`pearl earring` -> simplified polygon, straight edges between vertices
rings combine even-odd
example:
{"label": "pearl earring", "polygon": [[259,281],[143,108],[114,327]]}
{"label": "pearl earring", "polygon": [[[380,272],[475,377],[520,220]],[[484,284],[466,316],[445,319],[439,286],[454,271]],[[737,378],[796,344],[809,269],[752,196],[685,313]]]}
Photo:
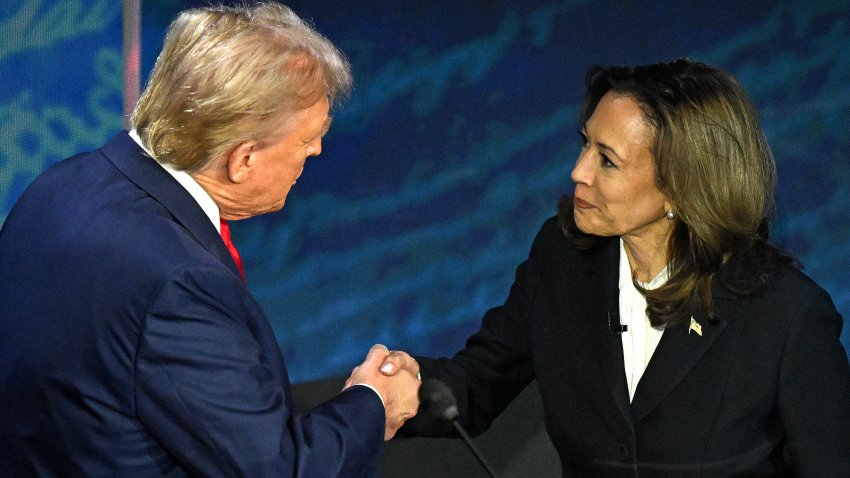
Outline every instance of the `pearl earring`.
{"label": "pearl earring", "polygon": [[673,220],[675,216],[674,212],[671,210],[666,212],[666,218],[669,220]]}

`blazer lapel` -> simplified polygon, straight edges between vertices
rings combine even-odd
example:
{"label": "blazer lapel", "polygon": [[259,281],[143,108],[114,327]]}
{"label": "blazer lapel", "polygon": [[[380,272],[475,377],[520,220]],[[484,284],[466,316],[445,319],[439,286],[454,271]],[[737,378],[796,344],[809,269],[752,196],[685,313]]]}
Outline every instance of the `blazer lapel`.
{"label": "blazer lapel", "polygon": [[[693,315],[666,329],[636,389],[631,408],[635,423],[647,416],[675,386],[683,380],[692,370],[698,361],[727,327],[727,321],[718,310],[719,305],[735,297],[714,279],[713,284],[713,302],[715,309],[715,320],[709,321],[705,311],[701,308],[695,311]],[[691,327],[692,317],[696,325]]]}
{"label": "blazer lapel", "polygon": [[190,194],[163,168],[147,155],[144,151],[126,132],[122,132],[100,149],[104,154],[127,178],[149,194],[169,211],[178,223],[203,247],[217,257],[238,276],[240,273],[216,229],[208,217]]}
{"label": "blazer lapel", "polygon": [[626,378],[623,351],[622,334],[611,327],[618,327],[620,323],[619,310],[619,240],[610,242],[606,257],[604,273],[604,284],[606,312],[603,328],[605,332],[599,336],[600,344],[596,349],[599,355],[599,360],[603,367],[603,375],[612,398],[626,421],[631,424],[631,412],[629,408],[629,401],[628,384]]}
{"label": "blazer lapel", "polygon": [[[621,413],[615,420],[614,426],[621,426],[621,419],[630,424],[632,420],[625,374],[621,334],[610,331],[609,322],[619,324],[618,288],[619,242],[611,239],[599,252],[598,260],[585,262],[587,268],[582,275],[588,282],[583,286],[588,293],[582,302],[582,310],[578,315],[572,310],[571,315],[584,318],[585,336],[589,338],[589,345],[593,352],[593,357],[599,371],[591,369],[587,372],[600,378],[615,408]],[[567,276],[577,278],[574,272]]]}

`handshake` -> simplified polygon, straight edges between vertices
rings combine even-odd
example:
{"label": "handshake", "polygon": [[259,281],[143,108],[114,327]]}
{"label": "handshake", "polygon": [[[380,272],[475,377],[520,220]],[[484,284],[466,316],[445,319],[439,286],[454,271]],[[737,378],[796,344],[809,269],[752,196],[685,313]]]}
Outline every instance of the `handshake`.
{"label": "handshake", "polygon": [[372,347],[363,363],[353,369],[351,375],[345,383],[344,389],[357,385],[365,385],[370,387],[379,394],[384,404],[386,420],[385,427],[385,440],[390,440],[407,420],[415,416],[419,407],[418,391],[420,386],[419,365],[409,354],[399,351],[390,351],[383,345],[377,344]]}

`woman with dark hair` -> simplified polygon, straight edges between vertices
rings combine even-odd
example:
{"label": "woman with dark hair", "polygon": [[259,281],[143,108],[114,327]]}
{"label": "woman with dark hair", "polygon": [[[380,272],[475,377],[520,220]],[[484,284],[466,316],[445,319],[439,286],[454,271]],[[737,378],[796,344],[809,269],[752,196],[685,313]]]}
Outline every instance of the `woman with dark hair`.
{"label": "woman with dark hair", "polygon": [[[537,379],[544,407],[547,430],[561,458],[564,476],[837,476],[850,477],[850,365],[840,341],[842,321],[827,293],[797,269],[794,262],[767,241],[767,223],[774,209],[775,165],[754,109],[740,85],[729,74],[700,62],[680,60],[647,66],[590,69],[581,113],[583,146],[572,174],[575,195],[560,200],[557,217],[543,224],[504,304],[487,312],[480,329],[452,359],[413,358],[403,352],[392,352],[384,366],[393,372],[402,369],[445,381],[458,399],[461,423],[474,433],[481,432],[532,379]],[[420,414],[402,430],[421,435],[446,435],[453,429]]]}

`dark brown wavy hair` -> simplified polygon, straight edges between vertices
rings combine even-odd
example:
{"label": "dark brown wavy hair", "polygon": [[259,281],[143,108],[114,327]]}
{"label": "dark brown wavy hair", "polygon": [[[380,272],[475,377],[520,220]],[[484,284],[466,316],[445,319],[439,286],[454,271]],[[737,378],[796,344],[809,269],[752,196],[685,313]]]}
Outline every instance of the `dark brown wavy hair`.
{"label": "dark brown wavy hair", "polygon": [[[650,322],[656,326],[674,323],[691,315],[695,307],[702,307],[712,318],[711,279],[717,274],[725,287],[739,296],[755,295],[768,284],[778,259],[787,261],[791,259],[768,243],[768,221],[774,211],[775,163],[754,108],[743,89],[731,75],[715,67],[685,59],[633,67],[592,67],[586,75],[587,90],[581,106],[581,124],[587,122],[602,97],[610,91],[630,97],[638,103],[647,122],[655,132],[652,147],[656,187],[671,201],[675,215],[673,230],[667,248],[669,280],[658,289],[646,290],[635,284],[647,299]],[[581,248],[593,247],[599,239],[583,233],[576,227],[570,198],[564,197],[558,206],[562,228],[570,242]]]}

